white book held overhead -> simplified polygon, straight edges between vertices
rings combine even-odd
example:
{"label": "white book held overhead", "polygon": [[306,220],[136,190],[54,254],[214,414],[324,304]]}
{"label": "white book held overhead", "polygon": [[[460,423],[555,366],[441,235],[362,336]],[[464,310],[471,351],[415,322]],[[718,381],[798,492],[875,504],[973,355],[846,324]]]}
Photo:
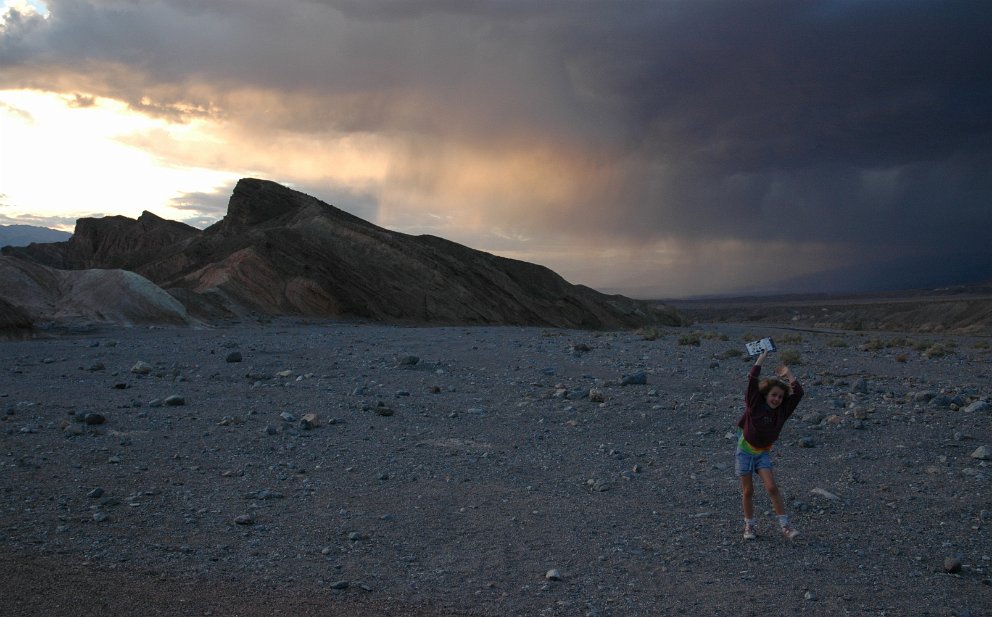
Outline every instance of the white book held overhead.
{"label": "white book held overhead", "polygon": [[753,341],[746,344],[747,353],[751,356],[756,356],[765,351],[771,352],[776,350],[776,346],[771,338],[764,338],[759,340]]}

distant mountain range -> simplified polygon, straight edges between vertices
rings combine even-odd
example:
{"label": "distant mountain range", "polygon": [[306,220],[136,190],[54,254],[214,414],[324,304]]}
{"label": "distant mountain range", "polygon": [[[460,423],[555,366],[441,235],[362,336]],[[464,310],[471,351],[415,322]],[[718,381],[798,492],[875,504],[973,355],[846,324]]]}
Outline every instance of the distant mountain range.
{"label": "distant mountain range", "polygon": [[[81,306],[77,319],[112,314],[127,322],[176,321],[175,306],[153,295],[162,289],[178,301],[190,319],[210,320],[263,315],[291,315],[352,318],[411,324],[504,324],[603,329],[638,327],[651,324],[682,324],[681,316],[665,305],[601,293],[580,285],[573,285],[543,266],[496,256],[429,235],[413,236],[386,230],[304,194],[267,180],[241,179],[233,191],[225,218],[204,231],[145,212],[137,220],[119,216],[80,219],[70,240],[3,249],[0,259],[0,299],[28,312],[34,319],[53,319],[50,307],[61,302],[64,315]],[[8,289],[17,280],[61,279],[63,272],[94,272],[128,271],[155,284],[145,288],[129,277],[116,279],[132,293],[151,293],[141,305],[153,311],[144,317],[133,314],[134,298],[124,303],[106,292],[114,286],[105,286],[99,299],[78,297],[70,307],[63,298],[11,298]],[[25,264],[51,271],[27,273]],[[102,312],[96,299],[109,304]]]}
{"label": "distant mountain range", "polygon": [[24,225],[0,225],[0,247],[10,246],[21,247],[34,243],[49,243],[66,241],[71,237],[70,233],[43,227]]}

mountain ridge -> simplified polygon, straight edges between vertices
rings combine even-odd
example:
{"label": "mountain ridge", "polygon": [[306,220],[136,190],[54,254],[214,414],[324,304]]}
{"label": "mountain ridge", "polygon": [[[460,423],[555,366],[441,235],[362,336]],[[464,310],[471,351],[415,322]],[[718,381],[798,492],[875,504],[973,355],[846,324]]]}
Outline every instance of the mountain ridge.
{"label": "mountain ridge", "polygon": [[138,273],[182,301],[192,316],[204,319],[250,315],[360,318],[384,322],[438,324],[502,324],[597,329],[629,328],[655,324],[680,325],[683,319],[672,309],[656,303],[603,294],[584,286],[572,285],[544,266],[492,255],[434,236],[413,236],[385,229],[305,194],[265,179],[243,178],[233,190],[226,216],[203,231],[144,212],[137,220],[124,217],[79,220],[75,234],[66,242],[4,249],[3,254],[59,269],[118,268]]}

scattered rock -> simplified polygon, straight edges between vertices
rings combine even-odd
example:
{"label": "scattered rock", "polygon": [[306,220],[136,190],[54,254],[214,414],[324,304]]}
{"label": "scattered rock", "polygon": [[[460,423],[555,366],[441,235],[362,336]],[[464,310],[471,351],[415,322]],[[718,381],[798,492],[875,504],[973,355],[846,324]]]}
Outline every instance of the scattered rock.
{"label": "scattered rock", "polygon": [[956,557],[953,556],[945,558],[943,566],[945,572],[952,574],[961,572],[962,568],[962,562]]}
{"label": "scattered rock", "polygon": [[984,412],[989,410],[990,406],[989,403],[983,400],[978,400],[965,407],[964,411],[968,413]]}
{"label": "scattered rock", "polygon": [[131,367],[130,372],[135,374],[142,375],[147,375],[151,373],[152,369],[151,365],[150,365],[143,361],[139,361]]}
{"label": "scattered rock", "polygon": [[83,422],[87,425],[100,425],[106,423],[106,417],[101,414],[97,413],[86,413],[84,417]]}
{"label": "scattered rock", "polygon": [[420,358],[415,355],[404,355],[396,358],[396,367],[409,367],[416,366],[420,362]]}
{"label": "scattered rock", "polygon": [[588,397],[590,402],[597,403],[605,403],[605,397],[602,391],[597,389],[590,389]]}
{"label": "scattered rock", "polygon": [[331,583],[330,588],[336,590],[343,590],[349,588],[349,581],[343,580],[339,580]]}
{"label": "scattered rock", "polygon": [[647,385],[647,374],[644,372],[639,372],[632,374],[622,376],[621,383],[622,386],[631,385]]}
{"label": "scattered rock", "polygon": [[241,352],[237,351],[234,351],[227,354],[226,358],[226,362],[231,363],[237,363],[242,362],[243,358]]}
{"label": "scattered rock", "polygon": [[164,405],[169,406],[180,406],[185,405],[185,400],[183,396],[177,395],[171,395],[163,400]]}
{"label": "scattered rock", "polygon": [[318,415],[313,413],[308,413],[303,416],[300,421],[300,428],[304,430],[310,430],[316,428],[320,426],[320,421]]}
{"label": "scattered rock", "polygon": [[977,449],[970,454],[970,457],[981,460],[992,460],[992,451],[988,447],[983,445],[978,447]]}
{"label": "scattered rock", "polygon": [[256,522],[253,516],[249,514],[242,514],[234,518],[234,523],[238,525],[252,525]]}
{"label": "scattered rock", "polygon": [[811,490],[810,493],[816,495],[823,497],[831,501],[840,501],[840,497],[824,489],[818,487]]}
{"label": "scattered rock", "polygon": [[561,572],[557,569],[549,569],[545,575],[545,579],[551,581],[561,581],[562,577]]}
{"label": "scattered rock", "polygon": [[812,437],[808,436],[803,436],[799,441],[799,445],[804,448],[811,448],[815,447],[815,441]]}

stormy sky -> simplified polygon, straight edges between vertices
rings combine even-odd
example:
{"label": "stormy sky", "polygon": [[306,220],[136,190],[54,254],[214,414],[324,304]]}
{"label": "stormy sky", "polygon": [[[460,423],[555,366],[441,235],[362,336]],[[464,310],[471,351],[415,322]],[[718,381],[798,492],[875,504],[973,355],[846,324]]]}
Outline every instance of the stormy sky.
{"label": "stormy sky", "polygon": [[[438,235],[483,250],[548,265],[572,282],[643,297],[676,297],[694,294],[915,287],[992,280],[992,45],[992,3],[974,1],[858,0],[787,1],[711,0],[598,1],[566,0],[54,0],[42,3],[8,0],[0,33],[0,92],[48,92],[78,114],[97,107],[136,123],[113,139],[169,173],[196,169],[202,182],[177,181],[155,213],[204,225],[222,216],[235,178],[250,175],[280,181],[393,230]],[[72,203],[44,204],[53,220],[92,213],[138,215],[93,192],[122,180],[120,170],[108,165]],[[0,168],[0,223],[44,220],[28,189],[9,190],[16,180]],[[0,98],[0,114],[45,123],[32,98]],[[52,156],[44,171],[48,179],[70,172],[73,158]],[[9,163],[20,146],[9,138],[0,147]]]}

